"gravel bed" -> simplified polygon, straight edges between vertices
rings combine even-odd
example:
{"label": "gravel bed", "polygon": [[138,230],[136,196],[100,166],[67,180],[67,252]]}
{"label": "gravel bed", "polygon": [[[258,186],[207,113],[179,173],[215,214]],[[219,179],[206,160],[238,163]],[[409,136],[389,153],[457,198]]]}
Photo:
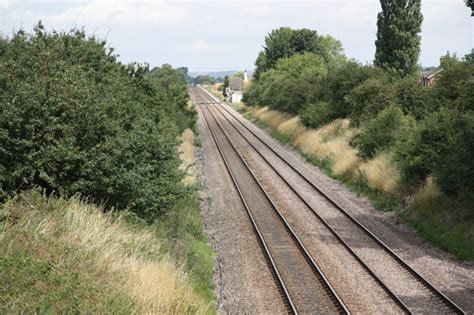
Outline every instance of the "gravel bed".
{"label": "gravel bed", "polygon": [[[366,199],[354,194],[341,184],[327,176],[317,168],[304,161],[300,154],[291,148],[278,143],[254,125],[247,122],[247,126],[259,134],[280,153],[281,153],[322,189],[326,193],[340,204],[388,245],[417,271],[419,272],[468,312],[472,312],[474,308],[472,296],[474,292],[474,266],[472,262],[458,262],[451,256],[431,246],[417,237],[414,230],[400,223],[393,214],[383,213],[375,210]],[[382,273],[387,262],[383,259],[377,262],[377,249],[371,247],[369,242],[350,229],[345,229],[346,237],[351,238],[355,247],[368,259],[372,259]],[[301,189],[308,198],[312,199],[313,204],[318,206],[334,224],[340,223],[340,219],[334,213],[327,204],[312,191],[300,184]],[[419,296],[416,292],[417,288],[413,287],[409,292],[405,292],[407,299],[416,303],[423,300],[423,296]],[[392,282],[403,280],[403,275],[394,275]],[[274,188],[278,193],[278,186]],[[276,180],[270,180],[271,184]],[[242,128],[242,133],[246,129]]]}
{"label": "gravel bed", "polygon": [[216,307],[219,313],[246,314],[275,314],[284,313],[285,307],[269,270],[243,206],[224,165],[210,133],[202,118],[200,112],[198,122],[199,138],[202,146],[197,147],[197,166],[202,187],[201,210],[205,226],[205,231],[212,246],[216,252],[214,279],[216,300]]}

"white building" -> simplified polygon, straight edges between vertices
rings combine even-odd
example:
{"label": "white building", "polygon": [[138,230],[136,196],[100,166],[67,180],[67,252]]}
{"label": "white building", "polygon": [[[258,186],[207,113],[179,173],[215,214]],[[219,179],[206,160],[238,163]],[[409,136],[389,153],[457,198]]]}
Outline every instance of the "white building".
{"label": "white building", "polygon": [[[243,78],[239,77],[231,77],[230,79],[229,86],[227,89],[227,102],[236,103],[238,103],[242,101],[243,92],[244,86],[244,80]],[[247,73],[244,73],[244,79],[246,74]]]}

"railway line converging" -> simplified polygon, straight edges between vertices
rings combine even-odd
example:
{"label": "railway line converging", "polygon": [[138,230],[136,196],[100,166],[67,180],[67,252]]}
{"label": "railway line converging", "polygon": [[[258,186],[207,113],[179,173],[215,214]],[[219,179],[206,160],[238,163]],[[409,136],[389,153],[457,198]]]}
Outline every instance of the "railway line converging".
{"label": "railway line converging", "polygon": [[[329,235],[334,246],[364,274],[364,278],[380,291],[402,313],[465,313],[462,309],[421,275],[412,268],[380,239],[326,193],[283,153],[269,143],[251,127],[249,123],[201,88],[193,88],[191,93],[207,126],[251,221],[268,265],[274,276],[275,283],[290,313],[348,313],[358,311],[355,297],[342,284],[330,283],[336,278],[325,264],[317,243],[311,235],[306,232],[293,213],[276,205],[274,193],[270,192],[262,179],[251,166],[252,156],[260,159],[266,170],[281,182],[281,187],[301,205],[298,211],[309,213],[315,220],[311,222]],[[370,248],[369,252],[363,248]]]}

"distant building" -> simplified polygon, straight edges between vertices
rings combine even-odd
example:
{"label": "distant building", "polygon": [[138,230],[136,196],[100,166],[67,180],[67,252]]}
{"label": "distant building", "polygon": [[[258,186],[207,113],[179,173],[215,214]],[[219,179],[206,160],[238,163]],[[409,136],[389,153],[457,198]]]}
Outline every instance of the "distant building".
{"label": "distant building", "polygon": [[[244,79],[241,77],[230,77],[229,87],[227,87],[227,101],[233,103],[238,103],[242,101],[243,92],[244,86]],[[244,76],[245,78],[245,73]]]}
{"label": "distant building", "polygon": [[244,83],[248,82],[249,79],[248,76],[246,69],[244,72],[244,76],[243,79]]}
{"label": "distant building", "polygon": [[437,78],[440,73],[441,73],[442,69],[434,69],[436,70],[428,71],[422,71],[422,84],[426,86],[430,86],[434,85]]}

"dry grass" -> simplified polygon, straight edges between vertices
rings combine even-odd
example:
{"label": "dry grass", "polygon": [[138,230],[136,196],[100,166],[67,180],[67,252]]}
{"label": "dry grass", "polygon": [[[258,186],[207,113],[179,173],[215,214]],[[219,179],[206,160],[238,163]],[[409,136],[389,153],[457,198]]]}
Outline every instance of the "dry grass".
{"label": "dry grass", "polygon": [[413,201],[414,203],[425,204],[432,200],[434,200],[441,195],[441,193],[439,189],[435,183],[434,182],[433,177],[429,176],[426,180],[425,184],[413,195]]}
{"label": "dry grass", "polygon": [[281,133],[286,135],[294,139],[307,130],[306,129],[300,122],[299,119],[298,115],[284,122],[278,126],[277,130]]}
{"label": "dry grass", "polygon": [[320,159],[329,159],[331,162],[331,170],[337,175],[350,175],[354,174],[358,164],[361,163],[356,150],[350,146],[349,142],[353,134],[353,130],[349,129],[349,120],[336,120],[316,130],[310,129],[299,134],[295,139],[295,144],[300,148],[303,153],[313,155]]}
{"label": "dry grass", "polygon": [[288,114],[273,110],[266,110],[266,111],[260,114],[259,117],[260,120],[272,128],[276,129],[283,123],[291,119],[292,117]]}
{"label": "dry grass", "polygon": [[[130,306],[134,313],[160,314],[205,313],[209,311],[209,307],[200,297],[195,294],[184,273],[167,258],[160,255],[160,243],[156,234],[146,228],[132,227],[124,221],[123,217],[118,217],[111,214],[104,214],[102,209],[74,198],[70,200],[38,197],[30,193],[21,197],[20,202],[12,203],[4,210],[8,217],[17,218],[5,224],[0,240],[13,242],[10,246],[18,246],[16,238],[10,235],[24,235],[37,236],[34,241],[30,239],[30,244],[54,252],[62,252],[61,257],[49,258],[49,263],[56,268],[65,264],[73,264],[77,267],[73,270],[84,277],[90,273],[100,275],[100,283],[114,292],[125,295],[132,303]],[[79,300],[82,287],[78,287],[74,293]],[[56,286],[66,286],[71,284],[65,283],[58,283],[48,290],[54,290]],[[25,305],[16,305],[15,308],[25,310]],[[68,305],[59,304],[61,309],[68,309]],[[31,278],[30,284],[38,279]],[[105,294],[100,290],[97,295]],[[84,269],[83,265],[87,265],[89,269]],[[78,262],[86,260],[87,264]]]}
{"label": "dry grass", "polygon": [[182,163],[179,169],[185,170],[187,174],[183,181],[184,185],[191,185],[195,183],[197,179],[195,165],[196,158],[194,148],[194,138],[195,140],[194,134],[192,130],[188,128],[182,133],[181,138],[182,143],[179,148],[180,156]]}
{"label": "dry grass", "polygon": [[378,154],[374,158],[363,163],[359,167],[359,173],[366,181],[369,187],[375,190],[383,191],[390,194],[397,194],[400,184],[400,173],[396,168],[391,161],[389,154],[383,152]]}

